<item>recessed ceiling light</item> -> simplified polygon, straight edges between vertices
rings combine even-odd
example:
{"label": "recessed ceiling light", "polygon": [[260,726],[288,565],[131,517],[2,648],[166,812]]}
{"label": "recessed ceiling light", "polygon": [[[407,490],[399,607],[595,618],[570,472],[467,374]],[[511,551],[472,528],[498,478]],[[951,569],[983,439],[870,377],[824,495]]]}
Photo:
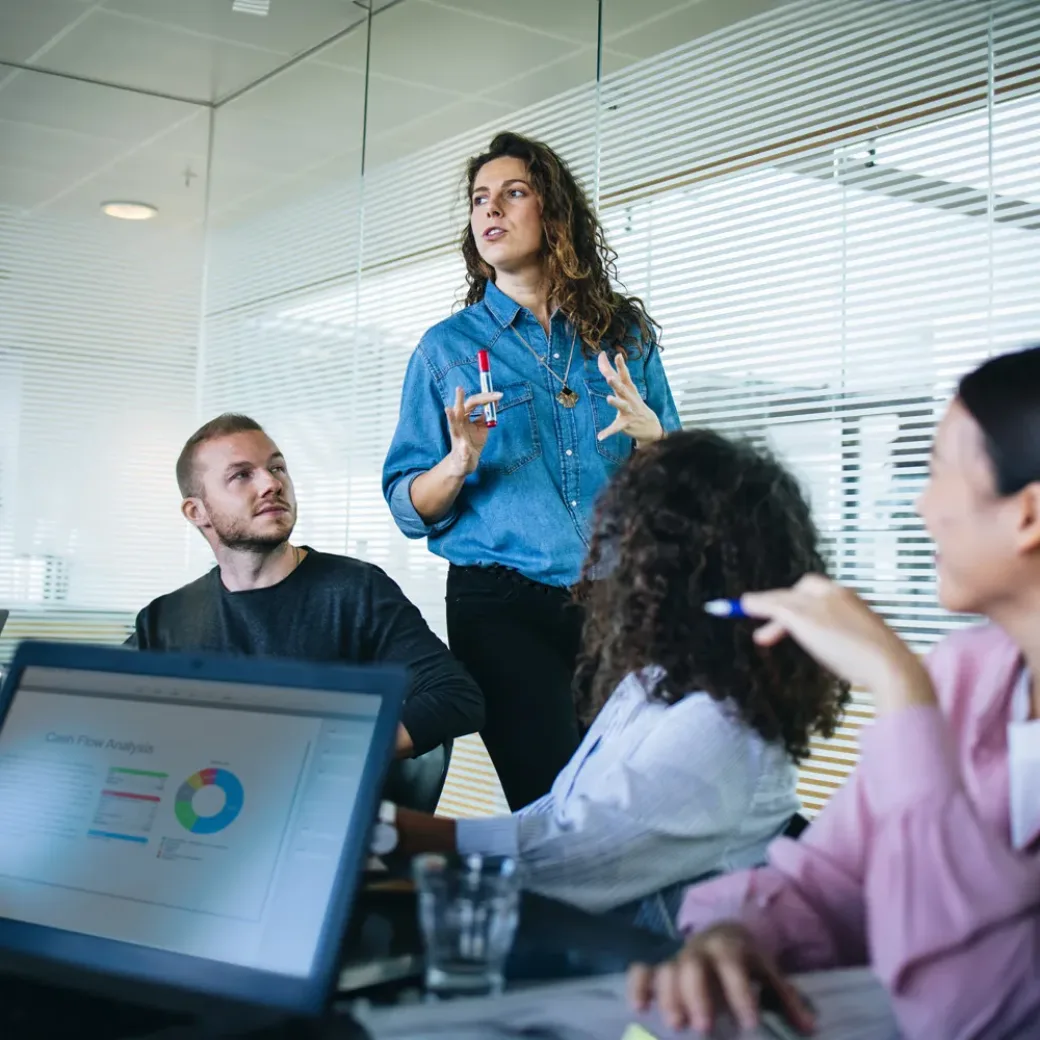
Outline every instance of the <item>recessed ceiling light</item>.
{"label": "recessed ceiling light", "polygon": [[127,201],[109,201],[101,203],[101,208],[104,213],[112,217],[127,220],[147,220],[157,215],[158,211],[156,207],[146,203]]}

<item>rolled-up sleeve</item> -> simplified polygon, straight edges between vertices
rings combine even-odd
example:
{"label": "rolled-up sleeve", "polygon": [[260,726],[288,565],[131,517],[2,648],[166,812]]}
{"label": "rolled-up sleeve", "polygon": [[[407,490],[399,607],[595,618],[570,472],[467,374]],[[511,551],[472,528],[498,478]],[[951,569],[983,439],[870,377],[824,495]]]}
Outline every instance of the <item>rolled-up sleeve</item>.
{"label": "rolled-up sleeve", "polygon": [[382,480],[383,494],[397,526],[407,537],[415,539],[437,535],[448,529],[457,519],[459,507],[458,500],[443,518],[430,525],[417,512],[411,498],[411,484],[417,477],[437,464],[450,451],[450,441],[444,409],[445,403],[434,372],[421,343],[409,361],[403,385],[398,423],[384,463]]}
{"label": "rolled-up sleeve", "polygon": [[657,345],[651,342],[645,363],[645,375],[647,390],[647,404],[658,417],[665,432],[673,432],[682,428],[679,415]]}

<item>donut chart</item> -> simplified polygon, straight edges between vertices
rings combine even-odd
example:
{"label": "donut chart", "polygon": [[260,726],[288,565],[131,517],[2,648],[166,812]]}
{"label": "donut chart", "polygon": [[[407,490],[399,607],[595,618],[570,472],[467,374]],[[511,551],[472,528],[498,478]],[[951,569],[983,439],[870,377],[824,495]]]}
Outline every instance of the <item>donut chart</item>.
{"label": "donut chart", "polygon": [[[195,773],[182,783],[175,797],[174,811],[177,819],[184,828],[192,833],[205,835],[219,833],[233,822],[241,810],[244,800],[244,789],[237,776],[228,770],[220,768],[206,768]],[[196,793],[208,786],[215,786],[223,792],[225,801],[221,809],[212,815],[201,815],[196,812],[193,803]]]}

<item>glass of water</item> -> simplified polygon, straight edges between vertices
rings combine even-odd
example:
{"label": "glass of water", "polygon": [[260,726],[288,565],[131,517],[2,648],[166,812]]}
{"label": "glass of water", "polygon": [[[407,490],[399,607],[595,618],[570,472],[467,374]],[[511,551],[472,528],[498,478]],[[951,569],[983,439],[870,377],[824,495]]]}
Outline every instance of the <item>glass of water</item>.
{"label": "glass of water", "polygon": [[515,861],[508,858],[473,855],[462,859],[431,854],[417,857],[413,867],[418,896],[419,920],[426,947],[426,988],[435,995],[483,995],[499,993],[503,990],[503,967],[513,942],[518,919],[519,888]]}

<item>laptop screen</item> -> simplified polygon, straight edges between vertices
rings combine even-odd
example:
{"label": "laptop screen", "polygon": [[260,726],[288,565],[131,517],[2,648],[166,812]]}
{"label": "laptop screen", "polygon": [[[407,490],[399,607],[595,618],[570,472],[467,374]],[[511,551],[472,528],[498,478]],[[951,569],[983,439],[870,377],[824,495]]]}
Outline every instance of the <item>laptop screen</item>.
{"label": "laptop screen", "polygon": [[379,696],[207,680],[30,666],[24,670],[0,736],[0,915],[12,919],[289,976],[305,977],[312,968],[380,705]]}

